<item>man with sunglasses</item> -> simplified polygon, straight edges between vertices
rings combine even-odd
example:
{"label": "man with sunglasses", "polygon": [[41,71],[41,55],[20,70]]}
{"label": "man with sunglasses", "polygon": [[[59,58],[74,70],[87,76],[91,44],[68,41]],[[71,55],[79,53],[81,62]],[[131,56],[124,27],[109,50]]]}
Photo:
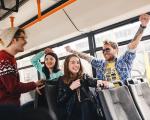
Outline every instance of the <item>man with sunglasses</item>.
{"label": "man with sunglasses", "polygon": [[109,81],[111,82],[115,80],[121,80],[124,84],[126,80],[131,77],[131,66],[135,57],[135,54],[137,46],[139,43],[142,37],[143,32],[145,29],[150,19],[150,17],[148,14],[144,14],[139,17],[139,22],[140,20],[141,24],[135,36],[128,46],[128,49],[121,57],[117,58],[118,52],[118,47],[117,43],[110,41],[104,41],[103,48],[103,55],[105,59],[105,60],[100,59],[90,56],[86,55],[85,53],[81,53],[74,50],[72,50],[68,45],[66,48],[67,51],[75,54],[91,63],[91,64],[96,70],[97,75],[98,79],[105,81],[103,82],[105,86],[105,87],[109,87],[109,85],[107,81]]}
{"label": "man with sunglasses", "polygon": [[19,73],[17,67],[17,65],[15,55],[19,52],[23,52],[24,50],[24,46],[25,46],[27,42],[26,39],[26,35],[24,30],[17,28],[13,27],[15,28],[9,28],[3,31],[0,36],[0,46],[2,50],[0,50],[0,106],[3,105],[20,106],[20,97],[21,93],[23,93],[28,92],[37,88],[38,87],[43,87],[43,82],[40,80],[36,82],[34,82],[24,83],[20,82]]}

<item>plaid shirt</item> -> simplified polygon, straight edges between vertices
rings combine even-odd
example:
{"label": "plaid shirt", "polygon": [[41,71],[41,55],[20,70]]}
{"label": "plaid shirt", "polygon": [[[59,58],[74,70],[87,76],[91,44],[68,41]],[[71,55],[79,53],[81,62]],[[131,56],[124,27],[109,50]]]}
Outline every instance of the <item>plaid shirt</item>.
{"label": "plaid shirt", "polygon": [[[131,70],[133,61],[136,55],[134,51],[133,53],[133,50],[129,50],[125,52],[125,54],[120,57],[116,59],[115,64],[116,69],[120,77],[120,78],[122,81],[124,83],[126,79],[131,77]],[[98,79],[103,80],[105,80],[105,76],[104,75],[105,70],[106,66],[105,68],[107,62],[103,60],[93,57],[91,60],[92,67],[93,66],[96,70],[96,72]]]}

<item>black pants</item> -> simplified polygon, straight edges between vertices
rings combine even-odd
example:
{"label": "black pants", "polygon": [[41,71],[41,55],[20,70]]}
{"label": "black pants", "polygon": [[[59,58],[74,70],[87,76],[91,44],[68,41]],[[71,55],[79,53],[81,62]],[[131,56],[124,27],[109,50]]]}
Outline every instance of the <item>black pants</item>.
{"label": "black pants", "polygon": [[100,120],[97,114],[95,107],[94,107],[92,102],[91,101],[87,101],[81,102],[76,101],[75,105],[74,106],[73,110],[70,117],[69,116],[69,120]]}

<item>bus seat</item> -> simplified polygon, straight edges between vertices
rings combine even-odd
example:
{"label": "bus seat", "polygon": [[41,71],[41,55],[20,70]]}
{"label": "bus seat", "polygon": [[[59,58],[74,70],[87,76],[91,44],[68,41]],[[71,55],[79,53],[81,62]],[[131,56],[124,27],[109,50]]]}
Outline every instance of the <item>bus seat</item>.
{"label": "bus seat", "polygon": [[56,86],[57,82],[53,83],[55,82],[46,84],[45,89],[46,98],[48,103],[49,113],[52,117],[53,120],[58,120],[58,113],[57,98],[57,84]]}
{"label": "bus seat", "polygon": [[142,120],[141,117],[138,112],[131,96],[127,87],[125,86],[120,86],[122,87],[118,87],[110,89],[106,89],[99,91],[99,96],[103,109],[106,119],[107,120]]}
{"label": "bus seat", "polygon": [[143,82],[139,84],[131,84],[128,86],[134,101],[135,101],[135,103],[140,114],[143,119],[144,120],[149,120],[150,118],[149,119],[150,109],[150,88],[148,84],[149,83]]}

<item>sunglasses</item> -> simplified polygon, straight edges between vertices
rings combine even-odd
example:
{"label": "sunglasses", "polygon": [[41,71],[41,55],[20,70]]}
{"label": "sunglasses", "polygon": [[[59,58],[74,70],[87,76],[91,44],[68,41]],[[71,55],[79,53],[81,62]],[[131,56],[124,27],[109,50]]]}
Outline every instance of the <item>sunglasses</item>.
{"label": "sunglasses", "polygon": [[110,48],[106,48],[102,50],[104,54],[105,51],[106,52],[110,52],[111,49]]}

